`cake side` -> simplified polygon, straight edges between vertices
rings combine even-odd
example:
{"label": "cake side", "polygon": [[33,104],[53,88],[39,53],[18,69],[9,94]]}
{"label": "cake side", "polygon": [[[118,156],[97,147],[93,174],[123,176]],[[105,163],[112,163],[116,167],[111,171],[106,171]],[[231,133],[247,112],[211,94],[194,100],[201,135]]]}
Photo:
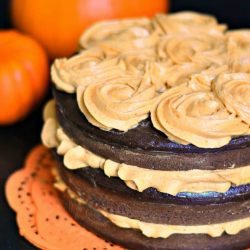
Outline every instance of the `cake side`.
{"label": "cake side", "polygon": [[150,189],[140,193],[129,188],[118,179],[111,179],[106,177],[101,170],[94,170],[90,168],[81,169],[76,171],[67,170],[63,164],[62,158],[57,155],[59,175],[68,188],[74,192],[88,204],[96,209],[100,209],[111,213],[127,217],[136,218],[142,221],[159,224],[186,225],[196,225],[205,224],[210,225],[249,217],[249,203],[246,198],[250,196],[250,191],[242,193],[238,189],[238,193],[234,195],[233,199],[226,193],[219,200],[215,198],[212,193],[207,195],[207,197],[203,195],[186,198],[180,196],[162,195],[160,193]]}
{"label": "cake side", "polygon": [[193,234],[176,234],[172,235],[167,239],[158,238],[154,239],[143,236],[139,231],[117,227],[111,222],[88,206],[81,205],[68,197],[67,193],[63,193],[62,197],[62,201],[65,207],[79,223],[81,225],[87,228],[98,235],[113,242],[123,246],[129,249],[150,249],[164,250],[168,249],[183,250],[193,250],[210,248],[218,250],[222,249],[239,250],[249,247],[250,242],[249,241],[250,230],[248,229],[242,231],[235,236],[223,234],[221,237],[213,238],[207,235]]}
{"label": "cake side", "polygon": [[200,248],[227,249],[238,249],[249,246],[250,232],[249,198],[250,192],[250,102],[250,66],[249,62],[250,50],[250,30],[229,31],[213,17],[191,12],[184,12],[167,15],[157,15],[153,18],[119,20],[98,23],[87,30],[80,39],[81,48],[78,54],[69,58],[57,59],[52,66],[53,94],[54,100],[45,107],[42,137],[44,145],[54,150],[58,165],[55,171],[55,186],[61,192],[62,200],[66,208],[78,222],[101,236],[133,249],[195,249]]}
{"label": "cake side", "polygon": [[[132,249],[139,247],[145,249],[169,249],[173,246],[177,249],[197,249],[196,244],[199,244],[199,248],[205,246],[213,247],[213,249],[220,249],[223,247],[229,247],[230,243],[230,249],[241,249],[249,245],[248,229],[242,230],[244,227],[247,228],[247,223],[242,219],[234,221],[231,219],[228,224],[224,222],[213,224],[214,223],[204,225],[201,221],[196,223],[191,226],[186,221],[182,221],[181,224],[172,224],[161,221],[158,223],[148,223],[141,220],[128,218],[128,216],[122,216],[118,215],[111,210],[107,212],[98,206],[98,201],[94,203],[89,203],[85,200],[88,195],[82,196],[83,189],[87,194],[90,190],[80,177],[81,188],[77,187],[78,181],[66,177],[62,171],[66,169],[63,167],[59,167],[60,176],[68,182],[77,192],[73,192],[59,177],[55,185],[58,187],[61,193],[63,202],[67,209],[79,223],[98,234],[112,241],[123,245]],[[127,230],[129,238],[119,237],[120,233],[125,233]],[[147,218],[148,221],[155,217],[150,209],[151,212]],[[124,203],[116,203],[122,206],[124,211]],[[149,211],[148,204],[144,204],[146,209]],[[225,234],[221,235],[224,230],[231,236]],[[113,234],[109,231],[110,227],[114,230]],[[93,188],[97,188],[92,182]],[[183,238],[181,242],[177,239]],[[126,201],[129,197],[124,197]],[[138,232],[141,231],[144,236]],[[170,214],[168,217],[174,216]],[[167,216],[162,215],[162,218]],[[241,231],[239,234],[237,230]],[[222,211],[220,214],[223,215]],[[246,221],[248,220],[246,216]]]}
{"label": "cake side", "polygon": [[[84,130],[80,128],[68,119],[65,119],[60,112],[60,107],[56,108],[54,103],[48,106],[48,113],[54,114],[48,118],[43,130],[42,137],[45,144],[49,147],[57,147],[57,152],[64,156],[64,163],[70,169],[75,169],[89,166],[102,169],[107,176],[117,176],[125,182],[128,186],[141,192],[150,187],[155,187],[158,191],[175,195],[180,192],[194,192],[199,193],[208,191],[225,192],[233,185],[237,186],[249,183],[250,178],[249,173],[250,173],[248,165],[240,167],[236,164],[242,153],[247,161],[248,159],[246,152],[250,148],[238,149],[218,152],[217,154],[208,153],[208,159],[212,161],[219,158],[224,169],[207,169],[206,155],[197,153],[190,154],[182,154],[165,151],[164,153],[150,155],[148,151],[133,151],[105,143],[85,135]],[[140,159],[148,160],[148,158],[154,160],[154,162],[147,162],[149,166],[144,167],[129,164],[131,154],[135,160]],[[117,157],[122,156],[119,160],[102,157],[99,153],[99,149]],[[154,164],[155,162],[163,164],[164,168],[159,170]],[[186,166],[185,170],[177,168],[178,164]],[[225,156],[227,161],[230,164],[226,169],[225,164]],[[58,117],[59,122],[57,121],[56,112]],[[80,146],[76,142],[81,142]],[[60,127],[60,121],[63,127]]]}

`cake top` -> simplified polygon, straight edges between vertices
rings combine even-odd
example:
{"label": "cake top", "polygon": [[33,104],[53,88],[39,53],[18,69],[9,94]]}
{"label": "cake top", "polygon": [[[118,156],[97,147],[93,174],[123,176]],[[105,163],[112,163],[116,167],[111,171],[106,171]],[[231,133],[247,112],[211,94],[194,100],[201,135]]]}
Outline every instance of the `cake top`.
{"label": "cake top", "polygon": [[55,60],[52,69],[52,79],[57,88],[68,93],[76,93],[78,107],[91,124],[104,130],[116,129],[122,131],[126,131],[137,126],[139,122],[150,116],[154,127],[167,135],[170,140],[183,144],[192,144],[201,148],[216,148],[221,147],[229,143],[232,137],[250,134],[250,30],[243,30],[227,31],[225,25],[218,24],[217,20],[211,16],[190,12],[182,12],[168,15],[160,14],[151,19],[144,18],[109,21],[97,23],[84,32],[80,39],[80,52],[68,59],[64,58]]}

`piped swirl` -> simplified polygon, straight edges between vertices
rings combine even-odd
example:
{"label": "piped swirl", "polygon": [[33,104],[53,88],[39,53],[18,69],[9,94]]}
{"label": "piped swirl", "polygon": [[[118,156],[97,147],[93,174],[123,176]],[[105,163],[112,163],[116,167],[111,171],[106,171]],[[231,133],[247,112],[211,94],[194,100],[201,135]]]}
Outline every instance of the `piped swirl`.
{"label": "piped swirl", "polygon": [[185,12],[181,12],[168,15],[160,14],[156,15],[156,19],[159,24],[167,34],[178,33],[206,33],[212,35],[221,36],[225,30],[226,30],[227,26],[223,24],[218,24],[218,23],[215,17],[209,15],[201,14],[189,11],[183,11]]}
{"label": "piped swirl", "polygon": [[215,80],[214,85],[214,91],[222,101],[226,107],[228,111],[236,116],[241,117],[239,118],[250,126],[250,75],[245,73],[234,73],[230,74],[222,74]]}
{"label": "piped swirl", "polygon": [[215,148],[220,147],[226,144],[231,140],[232,136],[236,136],[247,133],[249,129],[248,125],[242,122],[243,121],[234,114],[229,113],[220,100],[216,97],[214,93],[209,91],[203,90],[196,91],[184,84],[171,89],[164,94],[156,104],[151,111],[151,119],[155,127],[167,135],[170,139],[183,144],[191,143],[201,148]]}
{"label": "piped swirl", "polygon": [[138,125],[140,121],[147,118],[150,113],[154,127],[167,135],[169,139],[184,144],[191,143],[199,147],[217,148],[229,143],[232,137],[249,134],[250,110],[249,106],[250,94],[249,88],[250,68],[250,30],[226,31],[226,25],[219,24],[214,17],[192,12],[181,12],[167,15],[159,14],[152,19],[146,18],[119,20],[100,22],[94,25],[84,32],[80,39],[80,53],[68,59],[64,58],[56,60],[52,67],[52,78],[57,88],[69,93],[76,93],[79,108],[90,123],[104,130],[116,129],[120,131],[126,131]]}
{"label": "piped swirl", "polygon": [[151,80],[148,73],[142,76],[138,75],[133,75],[123,74],[107,81],[99,82],[86,86],[88,87],[80,86],[77,89],[77,98],[78,106],[90,123],[94,124],[104,130],[110,130],[113,128],[124,131],[134,127],[142,120],[147,119],[151,107],[158,94],[157,94],[155,86],[151,84]]}
{"label": "piped swirl", "polygon": [[138,19],[130,19],[101,22],[98,23],[89,28],[86,32],[84,32],[80,39],[80,46],[84,48],[99,48],[103,50],[106,55],[110,56],[114,56],[124,51],[139,49],[137,50],[153,47],[157,43],[159,36],[164,33],[157,23],[146,18],[140,18]]}

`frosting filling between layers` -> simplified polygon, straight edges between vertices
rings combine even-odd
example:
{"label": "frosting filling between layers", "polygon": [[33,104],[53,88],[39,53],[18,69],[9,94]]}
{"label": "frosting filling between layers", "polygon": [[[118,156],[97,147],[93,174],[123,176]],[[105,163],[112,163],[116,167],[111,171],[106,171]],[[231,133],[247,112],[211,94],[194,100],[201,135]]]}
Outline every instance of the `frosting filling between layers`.
{"label": "frosting filling between layers", "polygon": [[[207,225],[197,225],[193,226],[185,225],[172,225],[158,224],[145,222],[127,217],[106,212],[106,211],[98,209],[97,211],[117,226],[124,228],[137,229],[141,231],[144,236],[155,238],[167,238],[173,234],[207,234],[213,237],[217,237],[221,236],[224,232],[231,235],[234,235],[245,229],[250,227],[250,217],[233,221],[222,223]],[[54,174],[56,178],[55,187],[62,192],[68,192],[69,196],[74,200],[80,204],[86,205],[86,202],[75,193],[67,187],[59,175],[59,174],[55,169]]]}
{"label": "frosting filling between layers", "polygon": [[55,117],[54,102],[50,102],[45,111],[45,115],[44,116],[45,122],[42,133],[42,138],[44,145],[50,148],[57,147],[57,153],[64,156],[64,163],[67,168],[72,169],[82,168],[89,166],[93,168],[101,168],[107,176],[111,176],[118,177],[124,181],[128,187],[137,190],[141,192],[150,187],[156,188],[159,192],[168,193],[172,195],[175,195],[180,192],[197,192],[195,193],[210,191],[221,192],[225,192],[233,185],[240,185],[250,183],[250,166],[241,167],[223,170],[197,170],[197,169],[185,171],[165,171],[148,169],[116,162],[99,156],[76,144],[64,133],[62,128],[59,126]]}
{"label": "frosting filling between layers", "polygon": [[56,104],[56,116],[58,122],[65,132],[75,143],[104,158],[112,160],[116,162],[120,162],[139,167],[167,171],[184,171],[193,169],[210,170],[226,169],[234,167],[242,167],[250,165],[249,155],[250,153],[250,136],[245,136],[232,139],[229,144],[218,149],[206,149],[198,148],[192,144],[186,145],[178,144],[170,141],[167,136],[155,129],[149,119],[143,120],[137,127],[132,129],[127,132],[118,132],[117,130],[105,131],[99,129],[93,126],[82,116],[75,100],[75,96],[59,91],[54,88],[53,93]]}

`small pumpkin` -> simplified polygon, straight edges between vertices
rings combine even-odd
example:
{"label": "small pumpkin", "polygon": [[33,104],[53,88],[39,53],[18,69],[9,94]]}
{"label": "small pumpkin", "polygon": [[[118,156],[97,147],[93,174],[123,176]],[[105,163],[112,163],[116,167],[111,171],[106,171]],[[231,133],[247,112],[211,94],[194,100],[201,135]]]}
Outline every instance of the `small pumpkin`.
{"label": "small pumpkin", "polygon": [[69,56],[77,50],[78,40],[80,35],[84,29],[96,21],[105,19],[146,16],[152,16],[158,12],[166,12],[168,9],[168,0],[72,0],[68,1],[54,0],[12,0],[11,5],[11,15],[14,26],[22,31],[32,35],[46,48],[50,55],[51,59],[58,57]]}
{"label": "small pumpkin", "polygon": [[48,85],[49,68],[47,54],[40,44],[33,39],[14,30],[0,30],[0,53],[1,57],[0,64],[0,124],[4,125],[13,123],[19,120],[28,114],[35,105],[41,100],[45,93]]}

